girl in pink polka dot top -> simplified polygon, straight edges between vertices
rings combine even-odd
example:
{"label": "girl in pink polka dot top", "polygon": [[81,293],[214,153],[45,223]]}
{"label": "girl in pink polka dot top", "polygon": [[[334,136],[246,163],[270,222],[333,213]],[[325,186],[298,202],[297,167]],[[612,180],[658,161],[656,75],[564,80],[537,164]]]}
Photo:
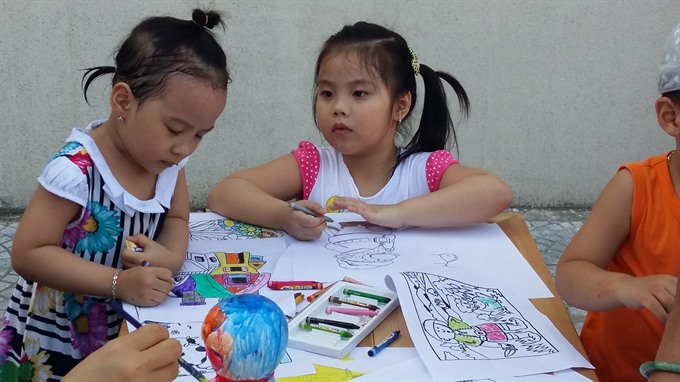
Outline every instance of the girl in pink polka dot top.
{"label": "girl in pink polka dot top", "polygon": [[[301,241],[319,238],[327,223],[323,217],[315,217],[290,208],[287,201],[298,198],[297,203],[317,213],[348,211],[358,213],[368,222],[392,228],[411,226],[455,226],[485,221],[506,209],[512,201],[512,192],[499,177],[485,170],[462,165],[446,150],[450,137],[455,147],[456,137],[447,102],[442,80],[454,89],[462,115],[467,116],[470,102],[461,84],[450,74],[434,70],[419,61],[402,36],[381,26],[364,22],[344,27],[325,42],[316,63],[314,113],[317,126],[330,147],[319,147],[305,140],[289,153],[260,166],[234,173],[221,180],[208,195],[208,207],[215,212],[248,223],[284,230]],[[407,125],[411,121],[417,95],[416,78],[422,78],[425,94],[419,123],[411,137]],[[404,146],[396,142],[409,140]]]}

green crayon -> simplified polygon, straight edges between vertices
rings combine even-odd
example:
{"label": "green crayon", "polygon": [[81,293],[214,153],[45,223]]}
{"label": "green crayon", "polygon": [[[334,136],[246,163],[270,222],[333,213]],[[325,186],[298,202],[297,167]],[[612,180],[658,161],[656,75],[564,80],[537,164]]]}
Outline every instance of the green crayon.
{"label": "green crayon", "polygon": [[315,325],[311,325],[306,322],[302,321],[299,325],[300,328],[310,331],[314,330],[318,330],[330,333],[337,334],[343,339],[347,339],[353,337],[353,334],[347,331]]}
{"label": "green crayon", "polygon": [[388,303],[392,300],[391,299],[387,297],[376,295],[360,291],[358,291],[350,289],[345,289],[344,288],[343,293],[347,295],[354,295],[363,297],[373,299],[380,303]]}

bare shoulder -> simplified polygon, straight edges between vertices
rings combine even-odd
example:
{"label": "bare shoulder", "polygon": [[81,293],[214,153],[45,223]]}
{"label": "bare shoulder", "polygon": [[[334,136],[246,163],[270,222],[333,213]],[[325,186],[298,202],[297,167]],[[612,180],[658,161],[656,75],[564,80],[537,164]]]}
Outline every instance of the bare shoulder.
{"label": "bare shoulder", "polygon": [[630,230],[630,221],[633,196],[633,178],[628,170],[623,169],[617,172],[608,183],[600,194],[583,226],[575,236],[560,260],[562,262],[573,260],[586,260],[594,263],[604,268],[614,255],[616,251],[627,237]]}

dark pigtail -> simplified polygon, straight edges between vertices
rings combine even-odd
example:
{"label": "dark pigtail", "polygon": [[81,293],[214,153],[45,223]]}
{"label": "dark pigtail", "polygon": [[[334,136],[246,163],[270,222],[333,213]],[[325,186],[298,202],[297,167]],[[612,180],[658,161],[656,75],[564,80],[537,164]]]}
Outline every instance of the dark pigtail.
{"label": "dark pigtail", "polygon": [[221,14],[215,11],[211,11],[205,12],[199,9],[194,9],[192,13],[192,18],[193,22],[200,26],[210,29],[212,29],[219,24],[224,30],[224,23],[221,19]]}
{"label": "dark pigtail", "polygon": [[429,152],[447,148],[446,145],[450,138],[454,147],[457,147],[457,139],[455,129],[449,110],[446,93],[441,80],[446,81],[455,91],[463,119],[468,117],[470,106],[469,99],[463,87],[455,77],[445,72],[435,71],[426,65],[420,64],[420,74],[423,80],[425,91],[421,119],[417,130],[410,141],[406,146],[405,151],[401,156],[405,158],[414,153],[421,152]]}
{"label": "dark pigtail", "polygon": [[[404,119],[409,118],[417,100],[416,75],[422,75],[425,90],[422,116],[417,129],[405,147],[405,151],[398,156],[395,168],[410,155],[420,152],[429,152],[447,148],[450,137],[457,148],[456,134],[449,109],[445,90],[441,81],[446,81],[456,93],[463,117],[467,117],[470,107],[469,99],[462,85],[450,74],[433,70],[425,65],[419,64],[416,56],[402,36],[380,25],[360,21],[352,25],[346,25],[337,33],[328,38],[322,47],[316,62],[314,81],[316,85],[321,65],[326,57],[336,54],[355,54],[364,66],[385,82],[393,100],[404,94],[411,93],[411,106]],[[396,134],[403,136],[408,135],[401,123],[397,128]],[[314,103],[316,103],[316,92],[314,92]]]}
{"label": "dark pigtail", "polygon": [[89,87],[93,80],[103,75],[116,73],[114,72],[116,71],[115,67],[109,66],[99,66],[97,67],[87,68],[85,73],[81,81],[81,84],[86,102],[89,106],[89,101],[87,97],[87,91]]}
{"label": "dark pigtail", "polygon": [[220,12],[194,9],[191,20],[182,20],[171,17],[155,17],[147,18],[137,25],[122,43],[115,56],[115,67],[97,67],[86,69],[82,82],[84,95],[87,102],[87,90],[93,80],[105,74],[113,73],[112,85],[122,81],[127,84],[141,106],[148,98],[159,96],[165,88],[169,78],[179,75],[189,76],[208,83],[218,89],[226,89],[230,79],[225,53],[213,36],[211,29],[218,25],[224,26]]}

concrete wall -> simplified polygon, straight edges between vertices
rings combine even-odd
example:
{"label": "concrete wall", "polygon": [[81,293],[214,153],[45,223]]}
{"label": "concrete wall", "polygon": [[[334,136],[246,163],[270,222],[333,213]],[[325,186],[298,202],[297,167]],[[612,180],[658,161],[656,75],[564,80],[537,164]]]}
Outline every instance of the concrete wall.
{"label": "concrete wall", "polygon": [[165,15],[188,18],[194,6],[211,5],[228,13],[226,32],[218,31],[233,75],[226,111],[193,156],[187,168],[193,208],[204,206],[206,193],[223,176],[236,169],[259,164],[289,151],[302,138],[322,142],[311,118],[311,88],[314,62],[321,43],[345,24],[366,19],[400,31],[424,63],[457,76],[471,96],[472,117],[458,127],[461,162],[486,168],[502,176],[514,189],[516,206],[590,206],[620,163],[638,160],[674,147],[674,142],[657,126],[652,105],[656,98],[656,74],[666,36],[680,20],[680,0],[497,1],[318,1],[314,0],[264,1],[26,1],[0,0],[0,208],[24,208],[36,186],[35,180],[50,156],[59,149],[71,128],[108,115],[108,78],[98,80],[90,93],[92,108],[85,103],[80,90],[81,68],[112,64],[116,46],[136,23],[146,16]]}

